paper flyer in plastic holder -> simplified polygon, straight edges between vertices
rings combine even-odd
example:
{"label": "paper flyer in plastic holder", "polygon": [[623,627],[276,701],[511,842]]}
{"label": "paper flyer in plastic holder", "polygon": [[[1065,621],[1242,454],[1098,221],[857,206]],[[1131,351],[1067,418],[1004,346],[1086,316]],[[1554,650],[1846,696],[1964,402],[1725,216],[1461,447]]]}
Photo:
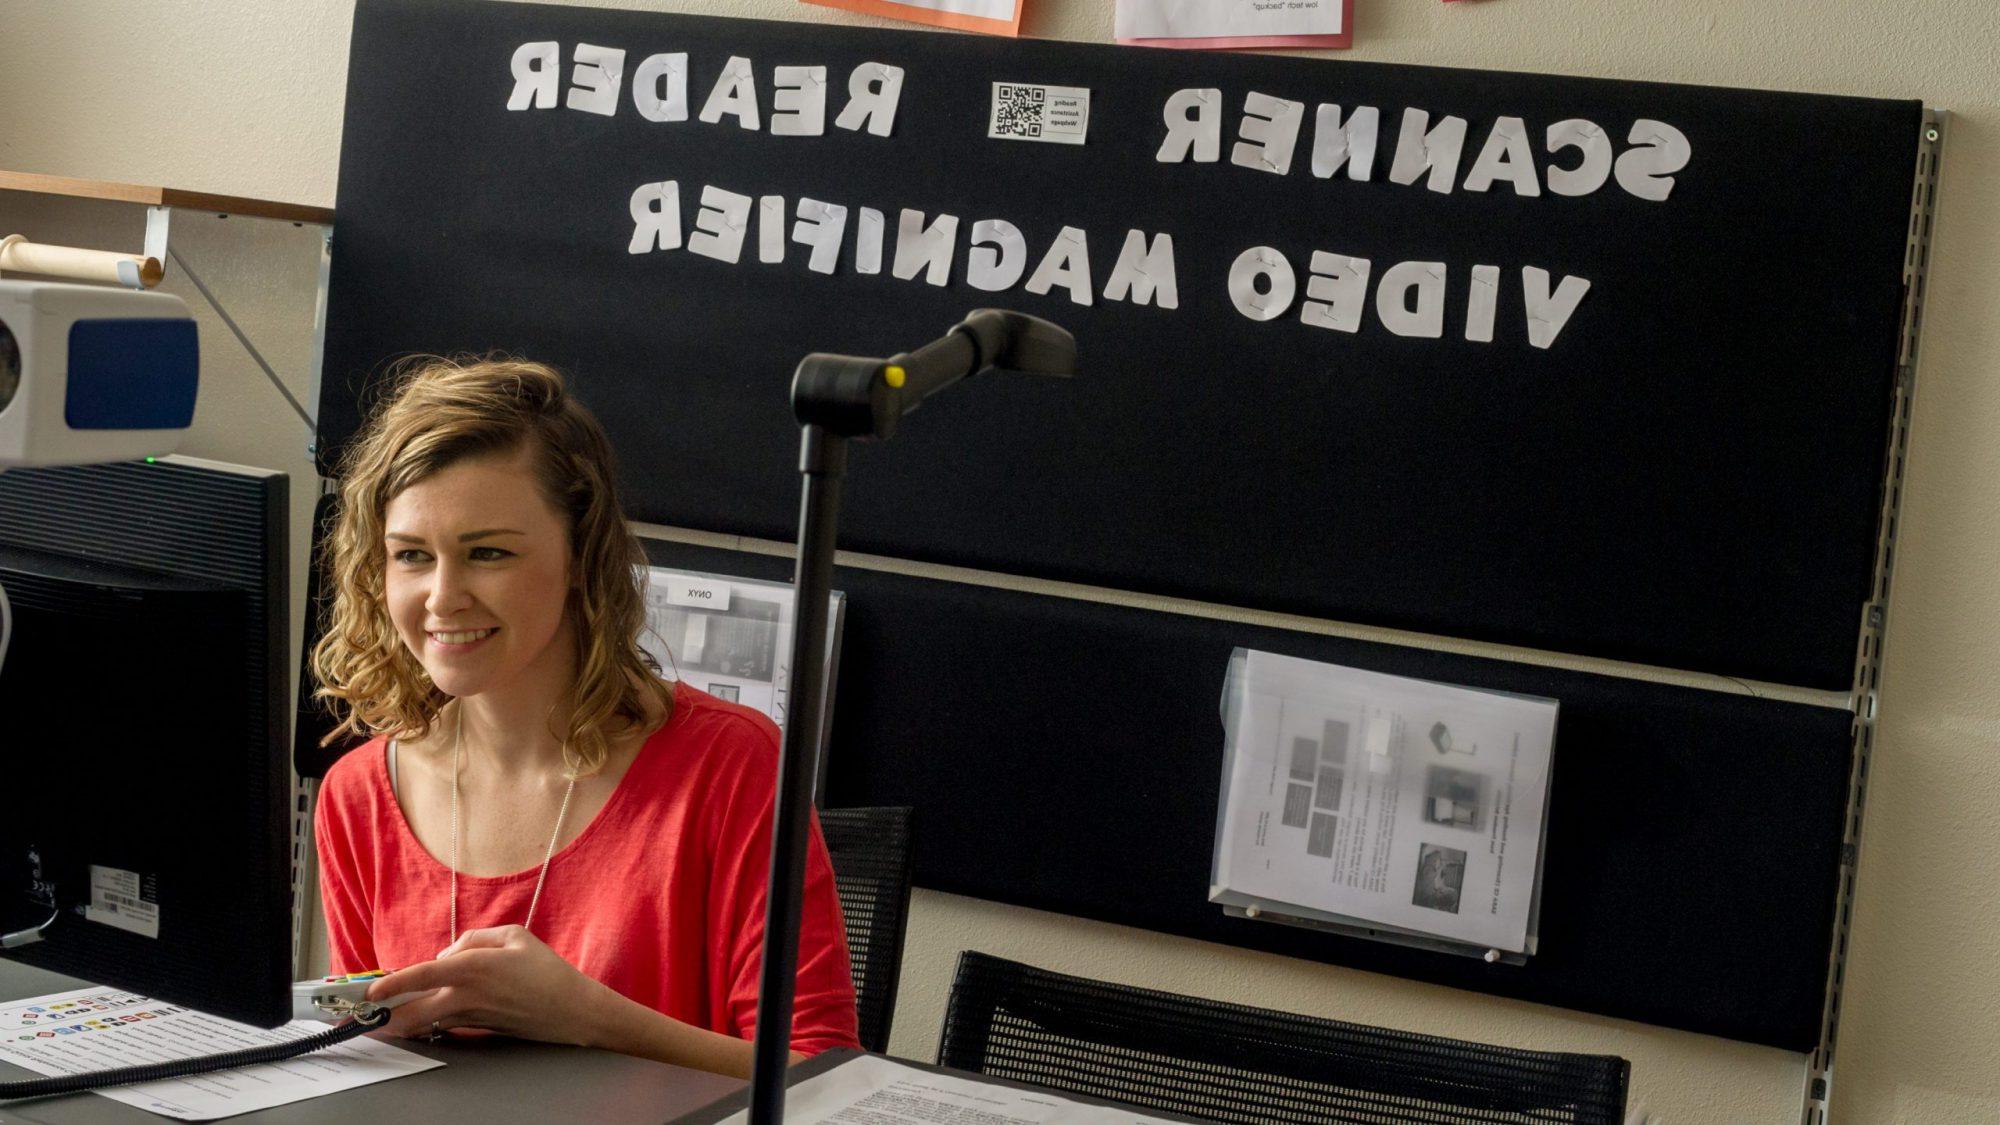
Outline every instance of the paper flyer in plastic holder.
{"label": "paper flyer in plastic holder", "polygon": [[[745,579],[662,567],[648,567],[645,572],[646,627],[639,642],[668,675],[715,696],[762,712],[782,729],[786,724],[791,661],[790,645],[795,592],[789,583]],[[830,712],[837,677],[839,645],[843,623],[844,595],[836,590],[830,594],[826,706]]]}
{"label": "paper flyer in plastic holder", "polygon": [[1226,739],[1210,898],[1238,913],[1509,961],[1533,953],[1550,769],[1558,710],[1557,701],[1453,686],[1238,648],[1231,658],[1222,703]]}

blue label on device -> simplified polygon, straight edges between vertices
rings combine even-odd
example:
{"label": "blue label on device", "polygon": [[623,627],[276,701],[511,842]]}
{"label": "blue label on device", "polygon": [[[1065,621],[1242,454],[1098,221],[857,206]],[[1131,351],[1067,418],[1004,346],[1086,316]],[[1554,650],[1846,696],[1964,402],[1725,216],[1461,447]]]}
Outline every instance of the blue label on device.
{"label": "blue label on device", "polygon": [[195,322],[184,318],[106,318],[77,320],[70,328],[65,422],[73,430],[157,430],[186,428],[192,420],[198,386],[198,340]]}

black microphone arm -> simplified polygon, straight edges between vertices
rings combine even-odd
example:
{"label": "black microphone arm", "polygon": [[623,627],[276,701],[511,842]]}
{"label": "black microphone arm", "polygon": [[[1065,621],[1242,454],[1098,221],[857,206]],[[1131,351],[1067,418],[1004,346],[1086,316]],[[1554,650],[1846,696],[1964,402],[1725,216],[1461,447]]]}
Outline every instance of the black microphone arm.
{"label": "black microphone arm", "polygon": [[1008,310],[979,309],[935,341],[887,360],[818,353],[807,356],[796,369],[792,391],[794,414],[801,425],[817,425],[841,437],[888,439],[902,417],[916,410],[923,400],[966,377],[994,368],[1061,377],[1073,376],[1077,353],[1073,337],[1061,327],[1039,318]]}
{"label": "black microphone arm", "polygon": [[772,819],[772,843],[748,1117],[750,1125],[779,1125],[783,1121],[806,856],[817,758],[823,739],[828,614],[841,488],[851,438],[889,439],[901,418],[930,396],[968,376],[993,368],[1064,377],[1074,375],[1077,348],[1069,332],[1051,323],[1009,310],[976,310],[939,340],[886,360],[824,354],[809,355],[796,369],[792,390],[793,411],[802,430],[800,468],[803,478],[787,698]]}

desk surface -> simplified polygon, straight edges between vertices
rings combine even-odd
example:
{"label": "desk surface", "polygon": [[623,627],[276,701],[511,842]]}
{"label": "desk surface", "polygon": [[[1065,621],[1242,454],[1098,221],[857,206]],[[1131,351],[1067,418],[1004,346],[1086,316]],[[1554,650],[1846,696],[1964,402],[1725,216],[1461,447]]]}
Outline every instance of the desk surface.
{"label": "desk surface", "polygon": [[[444,1067],[318,1098],[226,1119],[231,1122],[298,1125],[376,1120],[477,1121],[482,1125],[540,1124],[556,1120],[655,1125],[692,1111],[745,1086],[741,1080],[596,1050],[522,1041],[496,1036],[437,1043],[392,1039],[393,1045],[445,1063]],[[76,1094],[55,1098],[0,1103],[0,1125],[98,1125],[102,1123],[156,1123],[171,1120],[94,1094]],[[0,999],[16,999],[87,987],[89,982],[0,959]],[[0,1062],[0,1080],[19,1080],[38,1076]]]}
{"label": "desk surface", "polygon": [[[887,1056],[877,1056],[918,1071],[964,1079],[989,1086],[1028,1091],[1064,1099],[1081,1105],[1112,1110],[1121,1115],[1144,1113],[1150,1120],[1188,1125],[1213,1125],[1208,1119],[1190,1117],[1157,1108],[1145,1108],[1070,1091]],[[789,1068],[786,1085],[793,1086],[855,1059],[867,1057],[865,1052],[833,1048]],[[701,1107],[676,1120],[672,1125],[717,1125],[733,1114],[746,1108],[749,1094],[747,1086],[712,1104]],[[791,1116],[791,1103],[788,1099],[786,1117]]]}

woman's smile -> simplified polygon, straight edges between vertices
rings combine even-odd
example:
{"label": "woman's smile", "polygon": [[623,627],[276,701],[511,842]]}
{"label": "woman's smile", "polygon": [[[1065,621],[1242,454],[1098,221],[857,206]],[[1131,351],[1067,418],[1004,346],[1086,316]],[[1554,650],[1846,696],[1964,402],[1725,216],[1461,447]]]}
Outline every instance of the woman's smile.
{"label": "woman's smile", "polygon": [[431,646],[448,653],[460,653],[467,652],[480,645],[499,631],[497,627],[473,630],[443,631],[429,631],[428,636]]}

